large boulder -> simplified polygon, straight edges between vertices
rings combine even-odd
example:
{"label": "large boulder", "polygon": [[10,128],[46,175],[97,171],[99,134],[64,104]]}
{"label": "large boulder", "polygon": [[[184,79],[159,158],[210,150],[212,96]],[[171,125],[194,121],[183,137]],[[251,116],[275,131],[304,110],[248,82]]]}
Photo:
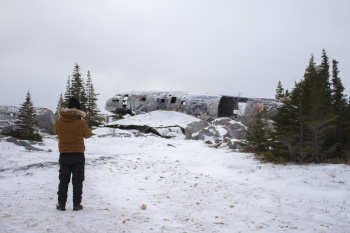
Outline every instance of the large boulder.
{"label": "large boulder", "polygon": [[201,130],[196,134],[193,137],[194,140],[201,140],[205,141],[210,140],[215,140],[220,138],[220,134],[218,130],[213,126],[209,126]]}
{"label": "large boulder", "polygon": [[39,128],[41,131],[42,132],[47,133],[53,135],[55,134],[54,129],[54,125],[57,118],[57,117],[51,110],[47,109],[43,109],[43,111],[39,112],[42,114],[36,116],[35,119],[38,123]]}
{"label": "large boulder", "polygon": [[15,130],[15,126],[6,126],[0,129],[0,130],[2,134],[6,134],[10,133],[10,132]]}
{"label": "large boulder", "polygon": [[228,138],[235,139],[243,139],[246,137],[246,133],[247,131],[245,126],[240,122],[233,120],[229,118],[219,118],[213,121],[213,125],[218,126],[224,128],[227,132],[226,136],[225,134],[224,136]]}
{"label": "large boulder", "polygon": [[[189,124],[188,124],[185,130],[185,138],[188,139],[195,139],[192,137],[196,137],[196,133],[197,133],[206,128],[207,127],[211,126],[210,125],[207,121],[195,121],[197,122],[193,122]],[[198,140],[197,138],[196,140]]]}

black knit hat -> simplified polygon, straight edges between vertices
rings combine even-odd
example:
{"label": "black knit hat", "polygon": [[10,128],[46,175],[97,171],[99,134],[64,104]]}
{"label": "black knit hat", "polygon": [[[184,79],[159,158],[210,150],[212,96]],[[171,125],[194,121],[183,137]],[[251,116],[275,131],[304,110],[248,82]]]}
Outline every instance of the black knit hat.
{"label": "black knit hat", "polygon": [[80,110],[80,104],[79,100],[75,99],[77,98],[72,97],[72,99],[71,97],[68,104],[68,108],[75,108]]}

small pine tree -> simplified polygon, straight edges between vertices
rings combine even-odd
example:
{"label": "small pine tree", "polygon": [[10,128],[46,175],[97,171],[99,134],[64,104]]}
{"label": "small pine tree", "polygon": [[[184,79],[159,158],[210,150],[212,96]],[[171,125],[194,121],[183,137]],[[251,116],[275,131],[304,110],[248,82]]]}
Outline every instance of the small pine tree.
{"label": "small pine tree", "polygon": [[72,93],[71,80],[69,75],[68,78],[66,86],[66,91],[64,95],[64,98],[63,107],[67,107],[69,102],[69,100],[72,96]]}
{"label": "small pine tree", "polygon": [[61,92],[60,96],[56,110],[55,114],[57,115],[58,113],[58,109],[66,107],[65,106],[65,105],[62,93]]}
{"label": "small pine tree", "polygon": [[279,101],[283,100],[283,99],[285,96],[284,88],[282,86],[281,81],[279,81],[278,84],[276,91],[275,97],[277,101]]}
{"label": "small pine tree", "polygon": [[100,124],[100,122],[98,118],[99,109],[98,109],[96,101],[98,100],[97,97],[98,94],[96,94],[94,89],[90,72],[89,70],[87,76],[86,89],[86,99],[87,97],[86,106],[86,115],[87,113],[86,119],[87,123],[89,126],[90,127],[95,126],[99,126]]}
{"label": "small pine tree", "polygon": [[285,98],[288,98],[290,95],[290,93],[288,89],[286,89],[284,95]]}
{"label": "small pine tree", "polygon": [[80,68],[78,64],[76,63],[73,69],[73,71],[71,83],[71,97],[73,97],[80,101],[81,93],[83,89],[83,81],[81,77]]}
{"label": "small pine tree", "polygon": [[339,63],[337,60],[333,60],[332,63],[332,91],[331,89],[332,95],[332,105],[334,110],[337,114],[341,114],[345,109],[347,104],[346,97],[343,93],[345,89],[342,83],[340,78],[337,76],[339,75],[338,64]]}
{"label": "small pine tree", "polygon": [[37,124],[37,123],[34,119],[36,115],[34,109],[33,105],[29,91],[28,90],[25,102],[22,104],[20,110],[19,108],[19,113],[18,118],[16,122],[18,129],[12,133],[13,136],[22,139],[34,140],[38,141],[42,141],[42,137],[38,134],[38,132],[34,133],[34,128]]}
{"label": "small pine tree", "polygon": [[262,105],[255,108],[255,113],[254,117],[248,124],[246,139],[241,145],[245,148],[246,151],[253,152],[256,156],[260,157],[267,151],[269,147],[268,136],[270,133],[268,129],[267,128],[268,119],[266,109]]}
{"label": "small pine tree", "polygon": [[81,110],[85,112],[87,111],[87,102],[88,100],[86,91],[86,87],[83,78],[82,81],[82,86],[79,98]]}
{"label": "small pine tree", "polygon": [[321,80],[321,84],[323,85],[324,92],[325,98],[324,96],[327,105],[329,113],[331,110],[331,85],[329,81],[330,77],[329,68],[330,68],[329,63],[329,59],[326,53],[325,49],[323,49],[322,52],[322,61],[320,66],[321,68],[320,73],[319,75]]}
{"label": "small pine tree", "polygon": [[86,110],[86,105],[87,99],[84,85],[84,81],[81,76],[80,69],[79,65],[76,63],[74,67],[73,72],[71,84],[71,97],[75,97],[80,102],[80,106],[81,110],[85,112]]}
{"label": "small pine tree", "polygon": [[303,119],[303,94],[304,82],[295,83],[295,87],[287,98],[284,99],[283,104],[278,110],[278,112],[274,120],[274,124],[275,132],[272,133],[271,138],[272,149],[270,153],[271,155],[268,160],[281,162],[290,161],[301,162],[304,155],[304,153],[301,149],[304,145],[304,133],[305,123]]}

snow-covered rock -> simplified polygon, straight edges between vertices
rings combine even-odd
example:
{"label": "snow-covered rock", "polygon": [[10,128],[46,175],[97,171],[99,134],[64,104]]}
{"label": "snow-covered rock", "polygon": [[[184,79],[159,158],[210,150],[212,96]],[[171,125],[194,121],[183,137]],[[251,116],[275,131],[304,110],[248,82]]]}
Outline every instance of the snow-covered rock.
{"label": "snow-covered rock", "polygon": [[[52,111],[46,108],[34,108],[36,116],[34,119],[38,122],[38,127],[40,131],[44,133],[48,133],[52,135],[54,135],[54,124],[57,117]],[[0,131],[8,131],[16,128],[16,126],[15,122],[16,122],[20,107],[8,106],[0,106]]]}
{"label": "snow-covered rock", "polygon": [[192,122],[201,121],[198,118],[185,114],[177,112],[171,111],[158,110],[147,113],[134,116],[130,116],[120,120],[114,121],[106,125],[108,127],[123,129],[137,130],[143,133],[153,133],[160,136],[165,137],[170,137],[183,136],[185,127]]}
{"label": "snow-covered rock", "polygon": [[34,118],[38,123],[39,129],[41,129],[41,132],[46,133],[53,135],[55,134],[54,129],[54,125],[57,118],[57,117],[51,110],[47,109],[42,109],[44,110],[39,112],[41,113],[39,114]]}
{"label": "snow-covered rock", "polygon": [[247,136],[246,135],[247,130],[245,125],[244,125],[240,122],[233,120],[229,118],[219,118],[215,120],[214,120],[212,124],[215,126],[221,127],[226,130],[227,133],[224,135],[223,136],[227,138],[236,139],[243,139]]}
{"label": "snow-covered rock", "polygon": [[[106,126],[114,128],[123,129],[134,130],[134,136],[140,135],[139,132],[144,133],[153,133],[160,136],[169,138],[172,137],[183,136],[185,133],[185,139],[201,140],[208,144],[216,146],[223,144],[233,149],[240,149],[240,146],[236,143],[245,138],[246,132],[246,127],[240,122],[227,118],[219,118],[211,122],[205,121],[189,115],[177,112],[169,111],[160,110],[134,116],[129,116],[123,119],[112,122],[106,125]],[[118,133],[115,131],[103,135],[105,136],[118,136],[125,137],[124,133]]]}
{"label": "snow-covered rock", "polygon": [[200,140],[204,141],[208,144],[213,145],[219,145],[223,144],[228,146],[233,149],[240,149],[240,146],[236,143],[245,138],[246,134],[246,127],[240,122],[238,122],[229,118],[219,118],[209,123],[205,121],[195,122],[188,125],[186,129],[186,139]]}
{"label": "snow-covered rock", "polygon": [[185,128],[185,133],[186,139],[195,139],[193,138],[197,135],[194,135],[207,127],[211,126],[210,125],[207,121],[202,121],[204,120],[200,121],[193,122],[187,125],[186,130]]}

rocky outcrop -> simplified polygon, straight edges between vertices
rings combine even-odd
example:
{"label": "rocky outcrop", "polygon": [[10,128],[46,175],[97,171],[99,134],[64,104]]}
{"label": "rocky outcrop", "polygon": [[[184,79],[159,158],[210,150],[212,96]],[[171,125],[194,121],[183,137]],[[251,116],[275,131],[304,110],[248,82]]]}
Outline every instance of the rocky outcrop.
{"label": "rocky outcrop", "polygon": [[225,145],[233,149],[242,149],[238,142],[246,138],[246,127],[241,123],[233,120],[229,118],[219,118],[211,122],[204,121],[196,122],[192,123],[187,126],[185,131],[186,139],[201,140],[210,145],[217,147],[221,145]]}
{"label": "rocky outcrop", "polygon": [[57,117],[52,111],[47,109],[43,109],[42,114],[35,117],[35,119],[38,123],[39,128],[41,131],[42,132],[47,133],[53,135],[55,134],[54,129],[54,125],[57,118]]}
{"label": "rocky outcrop", "polygon": [[195,134],[208,127],[211,125],[206,121],[196,121],[198,122],[193,122],[187,125],[187,126],[185,130],[185,135],[186,139],[192,139],[198,140],[198,138],[196,139],[194,137],[198,136]]}
{"label": "rocky outcrop", "polygon": [[16,145],[25,147],[27,150],[32,151],[44,151],[41,149],[37,148],[33,146],[29,143],[23,140],[18,140],[12,137],[10,137],[5,140],[8,142],[10,142],[16,144]]}
{"label": "rocky outcrop", "polygon": [[215,126],[221,127],[227,131],[227,133],[223,136],[225,137],[233,139],[244,139],[246,136],[246,127],[241,123],[237,121],[235,121],[229,118],[220,118],[215,120],[214,120],[212,124]]}

